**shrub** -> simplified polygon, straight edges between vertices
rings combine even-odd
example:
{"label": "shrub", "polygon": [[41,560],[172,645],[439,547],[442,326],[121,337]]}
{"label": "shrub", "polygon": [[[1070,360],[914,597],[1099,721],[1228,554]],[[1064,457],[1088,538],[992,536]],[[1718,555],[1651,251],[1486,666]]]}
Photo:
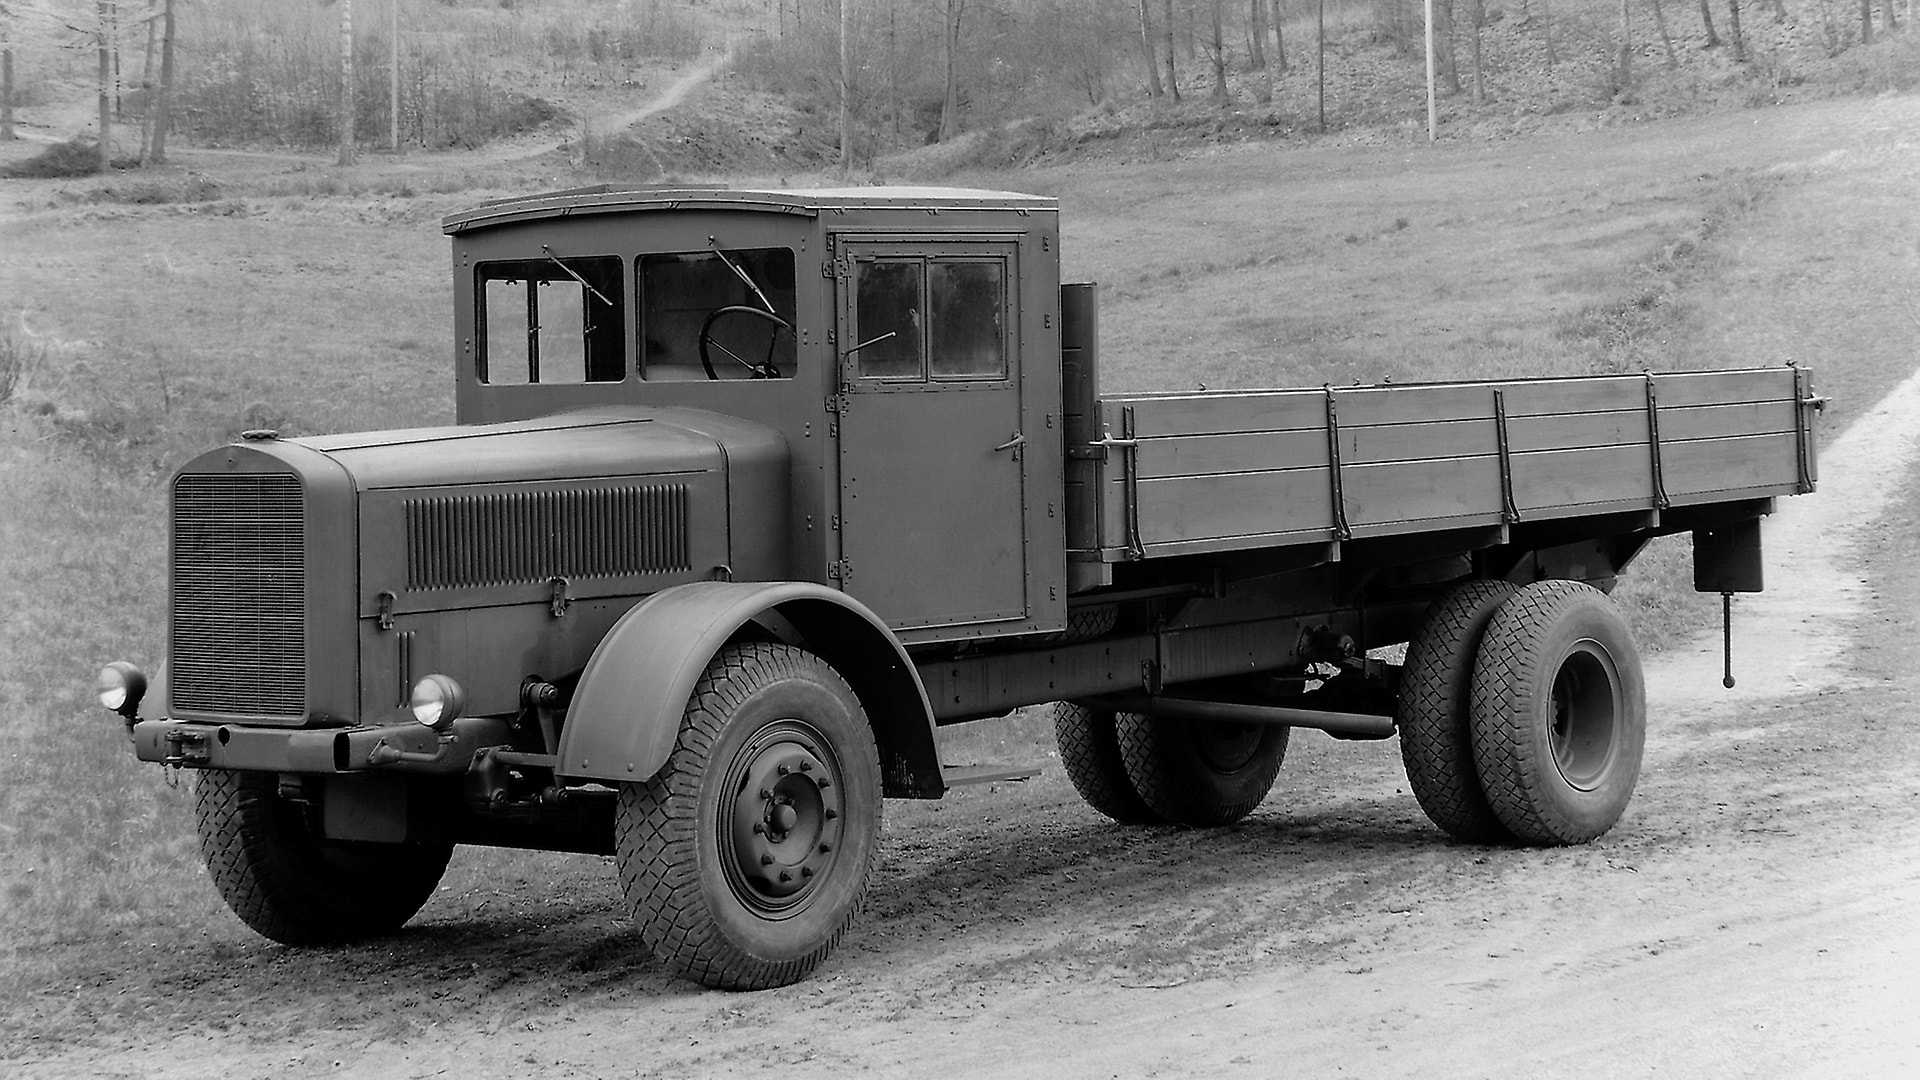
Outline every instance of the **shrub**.
{"label": "shrub", "polygon": [[14,397],[15,393],[25,388],[33,371],[44,362],[46,351],[44,347],[21,341],[10,335],[0,337],[0,405],[4,405]]}
{"label": "shrub", "polygon": [[65,142],[55,144],[38,154],[9,168],[5,175],[14,178],[69,178],[93,175],[100,171],[99,148],[97,141],[81,136],[77,136]]}

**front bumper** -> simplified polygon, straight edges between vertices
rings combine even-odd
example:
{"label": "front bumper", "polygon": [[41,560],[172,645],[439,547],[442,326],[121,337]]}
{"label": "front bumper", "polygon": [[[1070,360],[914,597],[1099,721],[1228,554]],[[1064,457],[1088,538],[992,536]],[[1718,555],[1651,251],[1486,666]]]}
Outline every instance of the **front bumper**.
{"label": "front bumper", "polygon": [[379,771],[446,775],[466,773],[482,748],[510,745],[510,721],[497,717],[461,717],[444,736],[418,724],[303,730],[168,720],[143,720],[132,725],[131,734],[138,759],[180,767],[315,774]]}

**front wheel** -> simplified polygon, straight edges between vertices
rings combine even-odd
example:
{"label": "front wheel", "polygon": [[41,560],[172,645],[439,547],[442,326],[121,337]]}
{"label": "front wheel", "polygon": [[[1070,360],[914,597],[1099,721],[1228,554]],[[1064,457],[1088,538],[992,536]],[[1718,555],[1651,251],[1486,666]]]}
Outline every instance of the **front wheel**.
{"label": "front wheel", "polygon": [[878,752],[864,713],[850,687],[824,660],[798,647],[749,642],[724,649],[708,666],[689,701],[671,757],[652,780],[621,785],[617,813],[616,853],[620,880],[642,942],[668,969],[713,988],[766,989],[798,981],[822,963],[859,912],[875,862],[882,807]]}
{"label": "front wheel", "polygon": [[1579,581],[1542,581],[1523,588],[1501,607],[1488,625],[1475,662],[1472,692],[1472,732],[1475,759],[1488,805],[1516,840],[1539,845],[1583,844],[1607,832],[1624,812],[1637,781],[1645,742],[1645,688],[1639,653],[1622,618],[1605,595]]}
{"label": "front wheel", "polygon": [[391,844],[329,841],[317,836],[302,805],[281,797],[276,774],[206,769],[198,774],[194,790],[196,827],[208,872],[224,901],[245,924],[269,939],[288,945],[334,944],[387,934],[398,930],[430,898],[449,862],[451,843]]}
{"label": "front wheel", "polygon": [[1285,754],[1291,728],[1215,721],[1189,721],[1129,713],[1116,717],[1116,733],[1126,774],[1143,803],[1165,821],[1199,827],[1223,826],[1239,820],[1256,808],[1272,787]]}

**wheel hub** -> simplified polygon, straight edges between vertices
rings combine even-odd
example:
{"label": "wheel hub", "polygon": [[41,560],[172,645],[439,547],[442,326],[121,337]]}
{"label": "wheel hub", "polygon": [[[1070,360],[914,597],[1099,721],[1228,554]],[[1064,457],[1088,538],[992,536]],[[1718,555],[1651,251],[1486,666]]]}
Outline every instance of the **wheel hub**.
{"label": "wheel hub", "polygon": [[1554,763],[1568,783],[1579,790],[1595,790],[1614,764],[1618,739],[1618,727],[1622,705],[1619,676],[1612,657],[1599,642],[1587,639],[1577,641],[1555,675],[1552,692],[1552,716],[1548,735]]}
{"label": "wheel hub", "polygon": [[730,883],[744,902],[769,914],[800,906],[834,863],[842,829],[844,808],[837,764],[823,742],[801,721],[789,720],[770,725],[746,744],[735,758],[733,798],[723,840]]}

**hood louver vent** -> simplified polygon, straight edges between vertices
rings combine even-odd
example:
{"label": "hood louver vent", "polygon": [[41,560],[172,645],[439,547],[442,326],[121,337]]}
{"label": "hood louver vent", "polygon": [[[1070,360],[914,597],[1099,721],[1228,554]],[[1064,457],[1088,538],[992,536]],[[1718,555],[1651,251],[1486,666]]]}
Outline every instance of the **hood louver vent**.
{"label": "hood louver vent", "polygon": [[405,502],[408,587],[414,591],[545,582],[554,577],[585,578],[660,574],[687,570],[687,487],[678,484],[415,498]]}

